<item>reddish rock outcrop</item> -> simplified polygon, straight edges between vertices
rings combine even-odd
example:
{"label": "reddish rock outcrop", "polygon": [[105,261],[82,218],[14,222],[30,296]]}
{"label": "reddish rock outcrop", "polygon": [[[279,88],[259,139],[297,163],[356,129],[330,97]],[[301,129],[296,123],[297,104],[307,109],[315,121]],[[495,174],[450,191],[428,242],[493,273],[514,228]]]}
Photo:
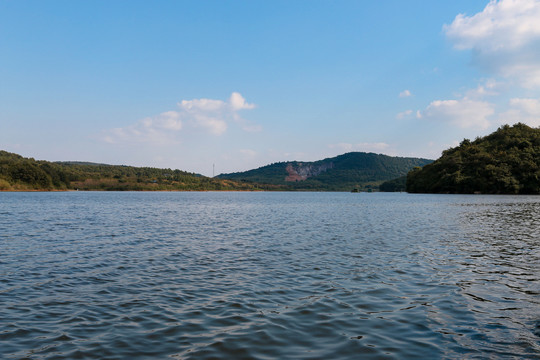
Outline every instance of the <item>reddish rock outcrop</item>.
{"label": "reddish rock outcrop", "polygon": [[331,162],[329,163],[325,163],[318,165],[298,163],[294,166],[291,162],[287,165],[286,170],[288,174],[285,179],[285,181],[292,182],[299,181],[303,181],[311,177],[316,176],[323,172],[327,171],[329,169],[333,168],[333,163]]}

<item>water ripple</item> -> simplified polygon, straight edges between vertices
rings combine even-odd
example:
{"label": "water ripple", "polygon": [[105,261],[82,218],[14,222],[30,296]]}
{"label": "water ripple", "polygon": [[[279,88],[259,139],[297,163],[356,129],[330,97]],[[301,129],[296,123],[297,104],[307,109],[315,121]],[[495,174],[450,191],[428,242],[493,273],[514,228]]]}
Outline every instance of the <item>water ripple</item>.
{"label": "water ripple", "polygon": [[540,358],[540,198],[532,196],[461,196],[380,194],[285,193],[0,193],[0,358],[11,359],[228,359],[357,359]]}

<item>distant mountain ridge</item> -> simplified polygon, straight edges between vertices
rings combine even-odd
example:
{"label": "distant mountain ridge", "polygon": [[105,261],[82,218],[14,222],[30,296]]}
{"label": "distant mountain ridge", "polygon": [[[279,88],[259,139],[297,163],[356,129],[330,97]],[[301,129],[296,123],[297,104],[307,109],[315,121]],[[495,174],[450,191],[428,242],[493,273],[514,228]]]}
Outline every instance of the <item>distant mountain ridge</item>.
{"label": "distant mountain ridge", "polygon": [[240,173],[222,174],[215,178],[208,178],[198,174],[189,173],[179,170],[104,164],[75,161],[61,162],[50,162],[26,157],[0,150],[0,191],[53,190],[161,190],[171,191],[202,190],[272,190],[327,191],[378,190],[380,184],[387,180],[394,179],[404,175],[413,168],[431,163],[428,159],[393,157],[371,153],[349,153],[334,157],[312,162],[289,161],[272,164],[256,169]]}
{"label": "distant mountain ridge", "polygon": [[434,160],[408,157],[394,157],[380,154],[360,152],[351,152],[331,158],[310,162],[291,161],[275,163],[248,171],[218,175],[217,178],[248,182],[286,186],[290,189],[297,190],[344,191],[349,191],[353,189],[364,190],[376,190],[382,182],[404,176],[415,167],[421,167],[432,162]]}

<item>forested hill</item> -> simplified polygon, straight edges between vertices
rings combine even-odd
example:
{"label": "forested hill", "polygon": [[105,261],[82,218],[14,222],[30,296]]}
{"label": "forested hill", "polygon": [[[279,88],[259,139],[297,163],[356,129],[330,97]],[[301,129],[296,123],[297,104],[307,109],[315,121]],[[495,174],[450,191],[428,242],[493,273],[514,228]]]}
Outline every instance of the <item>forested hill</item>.
{"label": "forested hill", "polygon": [[[37,161],[31,158],[25,158],[19,155],[0,150],[0,190],[6,191],[47,190],[152,190],[254,190],[261,189],[258,185],[234,182],[229,180],[214,179],[178,170],[143,167],[121,166],[78,162],[59,162]],[[273,187],[267,187],[263,189],[269,190]]]}
{"label": "forested hill", "polygon": [[471,141],[466,139],[457,147],[444,151],[441,157],[433,163],[413,170],[407,175],[407,191],[414,193],[475,193],[498,194],[540,194],[540,128],[532,128],[523,124],[518,124],[511,127],[506,124],[490,135]]}
{"label": "forested hill", "polygon": [[295,190],[350,191],[354,189],[363,190],[377,190],[379,185],[384,181],[406,175],[414,166],[423,166],[433,161],[427,159],[394,157],[372,153],[352,152],[335,157],[313,162],[301,162],[297,161],[276,163],[249,171],[219,175],[218,177],[223,179],[279,185]]}

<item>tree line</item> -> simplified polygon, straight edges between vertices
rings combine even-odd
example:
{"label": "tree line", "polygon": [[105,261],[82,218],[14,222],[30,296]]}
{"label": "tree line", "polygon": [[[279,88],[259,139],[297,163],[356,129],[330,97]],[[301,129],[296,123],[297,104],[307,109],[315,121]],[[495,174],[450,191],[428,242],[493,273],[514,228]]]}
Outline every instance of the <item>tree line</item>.
{"label": "tree line", "polygon": [[120,165],[111,165],[75,162],[58,162],[38,161],[32,158],[25,158],[20,155],[0,150],[0,190],[11,191],[44,190],[48,191],[59,190],[142,190],[196,190],[201,191],[224,190],[273,190],[277,187],[207,177],[179,170],[163,169],[148,167],[136,167]]}

